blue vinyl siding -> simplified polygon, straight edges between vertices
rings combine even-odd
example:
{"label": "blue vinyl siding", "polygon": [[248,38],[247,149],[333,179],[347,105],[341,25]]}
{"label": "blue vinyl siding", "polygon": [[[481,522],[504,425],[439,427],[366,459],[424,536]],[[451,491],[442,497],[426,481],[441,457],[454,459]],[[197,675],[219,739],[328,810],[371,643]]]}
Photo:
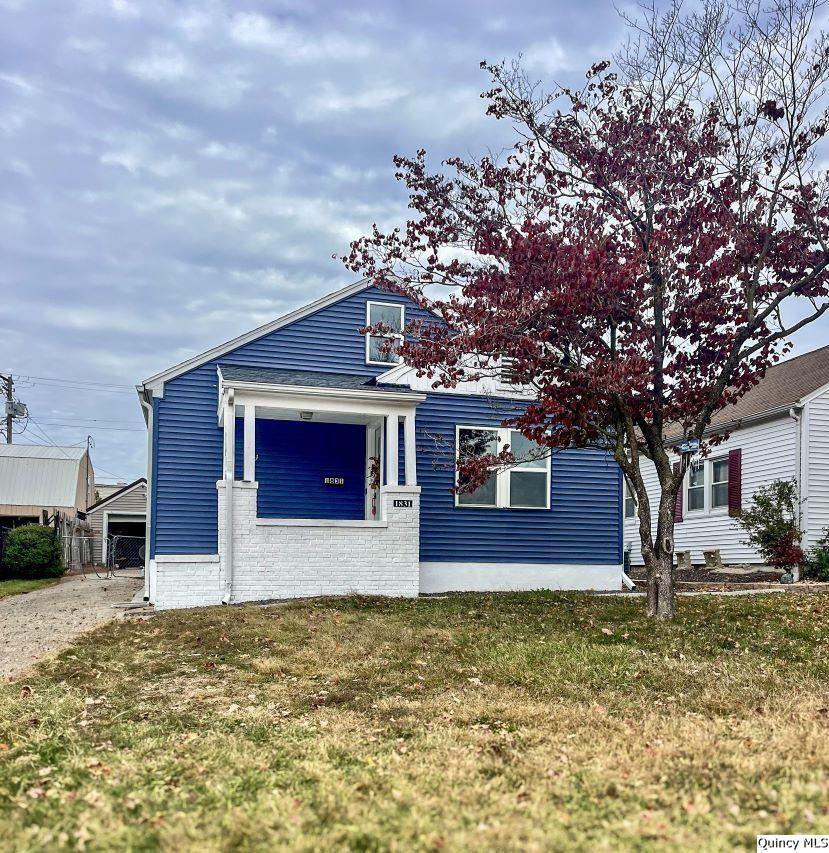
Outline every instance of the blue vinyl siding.
{"label": "blue vinyl siding", "polygon": [[152,554],[217,553],[217,500],[216,481],[221,478],[222,432],[217,423],[218,386],[217,367],[219,363],[289,369],[302,369],[376,376],[389,368],[365,364],[365,337],[358,332],[366,323],[366,301],[371,300],[406,304],[406,322],[418,316],[428,316],[406,298],[370,288],[327,307],[166,383],[163,398],[156,401],[157,476],[155,506],[151,531]]}
{"label": "blue vinyl siding", "polygon": [[500,509],[454,507],[455,428],[457,424],[499,426],[511,411],[511,404],[486,398],[444,394],[431,394],[417,409],[418,483],[422,486],[420,556],[422,561],[607,564],[621,563],[620,472],[613,458],[600,451],[577,449],[558,452],[551,460],[551,498],[549,510]]}

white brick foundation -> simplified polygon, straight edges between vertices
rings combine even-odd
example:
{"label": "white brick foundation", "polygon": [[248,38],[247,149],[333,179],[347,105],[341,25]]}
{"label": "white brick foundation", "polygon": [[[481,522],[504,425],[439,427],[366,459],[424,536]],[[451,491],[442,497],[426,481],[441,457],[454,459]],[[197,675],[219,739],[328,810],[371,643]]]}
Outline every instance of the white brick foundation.
{"label": "white brick foundation", "polygon": [[222,591],[219,574],[220,566],[218,555],[157,555],[150,565],[150,599],[158,610],[213,605],[221,603]]}
{"label": "white brick foundation", "polygon": [[[258,519],[256,511],[257,483],[235,482],[233,488],[233,541],[232,602],[358,593],[391,596],[417,597],[419,589],[419,487],[401,487],[381,489],[382,518],[381,522],[284,519]],[[219,554],[224,558],[225,483],[221,481],[217,485],[219,496]],[[394,501],[412,502],[410,507],[394,507]]]}

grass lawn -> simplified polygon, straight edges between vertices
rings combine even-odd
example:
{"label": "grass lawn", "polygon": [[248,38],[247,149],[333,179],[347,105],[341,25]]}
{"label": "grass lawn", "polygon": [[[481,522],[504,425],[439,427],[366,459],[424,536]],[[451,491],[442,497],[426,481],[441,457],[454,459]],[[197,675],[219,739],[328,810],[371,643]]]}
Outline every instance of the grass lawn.
{"label": "grass lawn", "polygon": [[116,621],[90,634],[22,682],[0,686],[0,848],[18,850],[51,848],[207,850],[294,848],[380,850],[689,848],[707,850],[753,848],[755,833],[829,833],[829,595],[683,598],[676,622],[658,626],[645,621],[641,600],[557,594],[528,594],[400,601],[350,599],[265,608],[243,607],[164,613],[146,622]]}
{"label": "grass lawn", "polygon": [[40,579],[28,580],[20,579],[0,580],[0,599],[10,596],[26,593],[58,583],[59,578],[49,578],[45,579]]}

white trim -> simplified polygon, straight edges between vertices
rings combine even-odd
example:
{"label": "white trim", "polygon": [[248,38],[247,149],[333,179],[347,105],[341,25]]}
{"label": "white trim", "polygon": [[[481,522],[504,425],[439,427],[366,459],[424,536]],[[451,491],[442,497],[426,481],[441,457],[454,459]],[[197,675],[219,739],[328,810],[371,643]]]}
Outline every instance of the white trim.
{"label": "white trim", "polygon": [[401,313],[401,333],[396,333],[384,335],[372,335],[368,332],[364,334],[365,340],[365,364],[376,366],[398,365],[402,363],[402,359],[398,356],[396,362],[380,361],[374,361],[369,358],[371,337],[377,337],[392,338],[402,341],[404,337],[402,331],[405,327],[405,304],[401,303],[384,302],[377,300],[366,300],[366,328],[371,326],[370,316],[371,306],[377,306],[399,308]]}
{"label": "white trim", "polygon": [[163,391],[163,383],[236,349],[243,346],[346,298],[374,286],[369,280],[364,279],[340,289],[272,321],[171,367],[144,380],[141,387],[155,391]]}
{"label": "white trim", "polygon": [[255,437],[256,433],[256,428],[255,407],[251,405],[245,405],[243,419],[244,426],[243,433],[243,481],[252,482],[256,481],[255,469],[256,461],[256,441]]}
{"label": "white trim", "polygon": [[499,448],[509,443],[510,432],[521,432],[513,427],[499,427],[486,425],[456,424],[455,429],[455,485],[454,504],[456,509],[473,509],[542,511],[551,509],[551,490],[552,486],[551,453],[547,454],[545,458],[545,468],[536,468],[532,470],[539,475],[544,474],[546,479],[545,506],[511,505],[511,473],[516,470],[530,470],[513,467],[496,471],[496,493],[495,504],[472,504],[459,502],[457,463],[459,456],[459,433],[461,429],[493,431],[497,434]]}
{"label": "white trim", "polygon": [[423,402],[426,398],[426,394],[416,392],[376,390],[325,388],[312,386],[287,385],[256,382],[245,382],[225,379],[219,370],[220,382],[220,391],[234,389],[245,393],[245,399],[257,393],[286,395],[300,398],[311,397],[318,397],[326,399],[362,400],[378,402],[400,403]]}
{"label": "white trim", "polygon": [[122,488],[117,492],[103,499],[92,508],[87,511],[87,515],[96,513],[101,510],[110,502],[118,499],[127,495],[140,486],[148,486],[148,480],[142,477],[132,483]]}
{"label": "white trim", "polygon": [[375,378],[378,383],[398,385],[407,387],[413,390],[431,394],[473,396],[525,401],[534,400],[536,396],[531,388],[510,386],[509,390],[497,384],[495,375],[484,375],[477,381],[460,381],[452,387],[432,386],[438,379],[424,375],[418,375],[418,369],[401,362]]}
{"label": "white trim", "polygon": [[153,561],[157,564],[162,564],[167,563],[171,564],[182,563],[220,563],[220,556],[217,554],[157,554]]}
{"label": "white trim", "polygon": [[256,526],[273,527],[317,527],[324,528],[328,527],[345,528],[388,528],[388,522],[359,519],[325,519],[257,518],[255,522]]}
{"label": "white trim", "polygon": [[[693,461],[686,472],[683,482],[683,521],[687,518],[696,518],[723,515],[728,515],[729,509],[728,503],[714,507],[712,502],[713,478],[713,463],[719,461],[728,461],[728,453]],[[691,466],[696,464],[703,468],[703,508],[690,509],[689,497],[690,488],[690,474]],[[724,483],[728,485],[728,479]]]}
{"label": "white trim", "polygon": [[415,413],[408,413],[403,416],[404,426],[404,434],[405,486],[417,486],[416,435]]}
{"label": "white trim", "polygon": [[790,404],[790,408],[798,408],[807,404],[824,393],[829,389],[829,381],[812,392],[806,395],[798,401]]}
{"label": "white trim", "polygon": [[622,564],[559,564],[444,562],[421,562],[419,572],[419,590],[421,594],[430,594],[450,592],[473,592],[512,591],[546,589],[555,590],[621,590],[623,569]]}
{"label": "white trim", "polygon": [[399,485],[398,467],[399,443],[399,416],[396,414],[390,414],[386,416],[385,431],[385,444],[387,449],[386,456],[386,475],[385,482],[387,486],[396,487]]}

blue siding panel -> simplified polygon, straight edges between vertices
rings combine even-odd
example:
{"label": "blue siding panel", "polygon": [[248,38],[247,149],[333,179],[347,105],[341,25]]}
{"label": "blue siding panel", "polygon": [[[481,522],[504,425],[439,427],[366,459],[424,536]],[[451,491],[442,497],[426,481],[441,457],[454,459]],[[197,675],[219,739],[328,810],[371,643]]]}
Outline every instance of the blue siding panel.
{"label": "blue siding panel", "polygon": [[608,564],[621,562],[620,536],[619,469],[612,457],[600,451],[576,449],[559,452],[551,460],[551,498],[549,510],[498,509],[455,507],[452,489],[455,471],[455,428],[457,424],[499,426],[512,410],[509,405],[481,397],[440,394],[431,394],[417,409],[418,482],[421,486],[421,561]]}

